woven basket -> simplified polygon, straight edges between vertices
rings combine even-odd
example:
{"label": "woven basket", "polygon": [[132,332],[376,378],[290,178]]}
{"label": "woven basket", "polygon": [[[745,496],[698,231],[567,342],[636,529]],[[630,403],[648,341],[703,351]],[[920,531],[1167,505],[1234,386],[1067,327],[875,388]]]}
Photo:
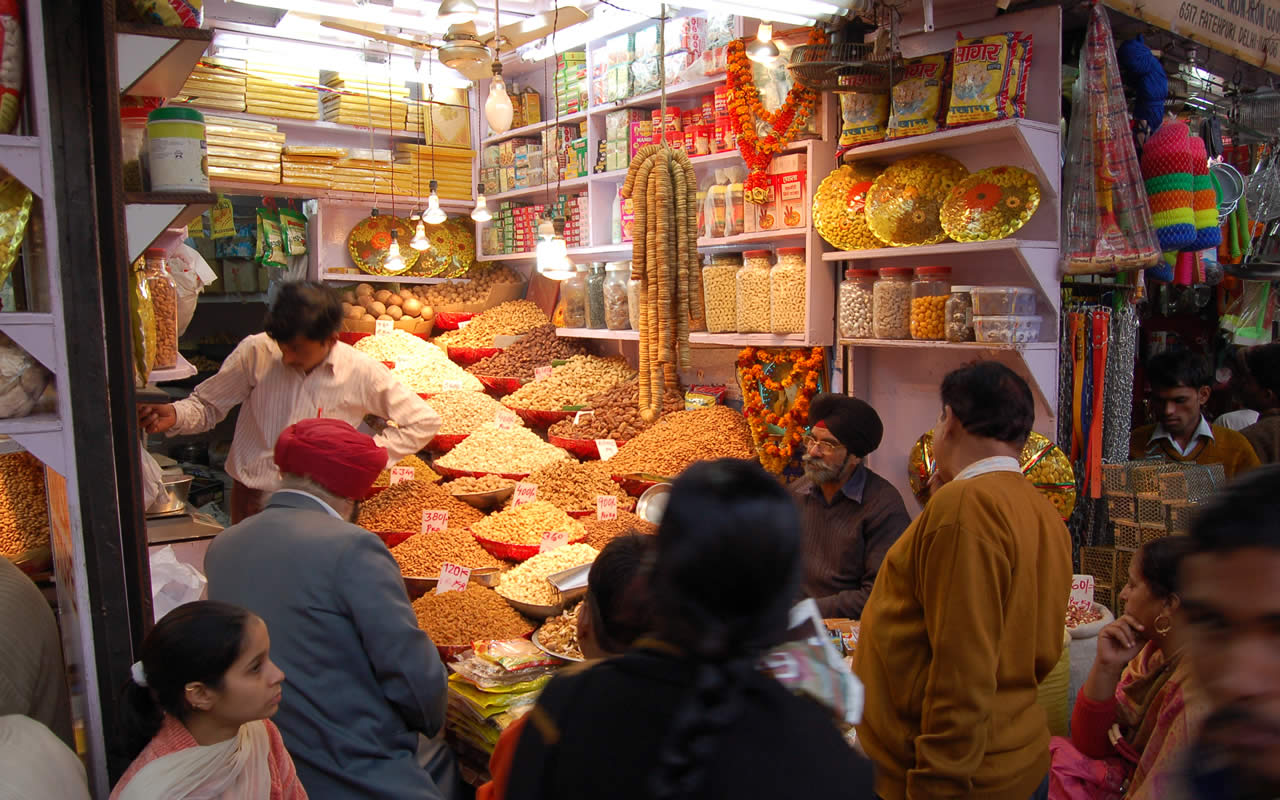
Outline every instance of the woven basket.
{"label": "woven basket", "polygon": [[1107,492],[1106,497],[1109,519],[1115,522],[1137,522],[1136,496],[1130,493],[1116,492]]}
{"label": "woven basket", "polygon": [[1081,572],[1094,577],[1096,583],[1102,583],[1107,581],[1114,575],[1117,551],[1113,548],[1084,546],[1080,550]]}
{"label": "woven basket", "polygon": [[1136,522],[1130,522],[1116,521],[1115,526],[1115,548],[1132,552],[1137,550],[1142,545],[1141,530]]}

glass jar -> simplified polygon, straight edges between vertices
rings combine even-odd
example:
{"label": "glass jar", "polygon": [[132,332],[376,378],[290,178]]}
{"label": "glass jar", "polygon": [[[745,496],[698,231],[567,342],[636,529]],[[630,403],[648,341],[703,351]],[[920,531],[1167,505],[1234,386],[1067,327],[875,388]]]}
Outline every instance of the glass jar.
{"label": "glass jar", "polygon": [[951,291],[950,281],[951,267],[918,267],[915,272],[915,278],[911,286],[911,323],[910,328],[911,338],[921,340],[945,340],[945,305]]}
{"label": "glass jar", "polygon": [[911,282],[913,271],[910,267],[887,267],[879,271],[879,276],[873,285],[872,312],[872,320],[874,339],[910,339],[911,300]]}
{"label": "glass jar", "polygon": [[641,297],[643,283],[638,279],[630,279],[627,286],[629,323],[632,330],[640,331],[640,319],[641,305],[644,301]]}
{"label": "glass jar", "polygon": [[751,250],[743,253],[743,265],[736,274],[736,307],[737,331],[741,333],[765,333],[769,331],[770,323],[770,298],[771,268],[768,250]]}
{"label": "glass jar", "polygon": [[121,108],[122,163],[123,167],[123,187],[125,191],[141,192],[146,190],[145,169],[147,120],[148,108]]}
{"label": "glass jar", "polygon": [[969,286],[953,286],[945,305],[946,329],[946,338],[948,342],[970,342],[975,340],[975,334],[973,318],[973,304],[971,292],[973,287]]}
{"label": "glass jar", "polygon": [[839,334],[842,339],[868,339],[874,337],[873,322],[873,289],[878,273],[876,269],[850,269],[845,272],[845,279],[840,285],[838,295],[838,318]]}
{"label": "glass jar", "polygon": [[564,326],[572,328],[587,328],[586,273],[580,265],[574,275],[561,283],[561,294],[564,301]]}
{"label": "glass jar", "polygon": [[601,261],[592,264],[586,280],[587,310],[587,327],[594,329],[606,329],[604,296],[605,266]]}
{"label": "glass jar", "polygon": [[734,332],[737,326],[736,277],[739,270],[742,266],[742,257],[738,254],[729,253],[712,255],[702,268],[702,277],[706,326],[708,333]]}
{"label": "glass jar", "polygon": [[155,369],[171,369],[178,365],[177,287],[166,263],[166,252],[162,249],[152,248],[145,251],[144,282],[154,310],[156,325]]}
{"label": "glass jar", "polygon": [[688,306],[689,332],[705,332],[707,328],[705,314],[705,302],[701,268],[689,271],[688,292]]}
{"label": "glass jar", "polygon": [[628,284],[630,273],[630,262],[615,262],[609,264],[603,286],[604,315],[607,328],[611,330],[627,330],[630,326],[628,311]]}
{"label": "glass jar", "polygon": [[807,264],[805,247],[786,247],[777,249],[777,261],[770,273],[770,330],[776,334],[802,333],[805,329]]}

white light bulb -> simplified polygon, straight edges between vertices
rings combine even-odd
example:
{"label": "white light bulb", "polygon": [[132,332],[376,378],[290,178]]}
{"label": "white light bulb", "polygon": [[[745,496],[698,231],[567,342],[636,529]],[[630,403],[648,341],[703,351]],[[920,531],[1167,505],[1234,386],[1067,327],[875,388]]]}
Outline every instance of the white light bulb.
{"label": "white light bulb", "polygon": [[487,222],[492,219],[492,215],[487,207],[487,200],[482,190],[477,195],[476,205],[471,214],[471,218],[476,222]]}
{"label": "white light bulb", "polygon": [[437,225],[446,221],[447,217],[446,213],[440,207],[438,196],[433,191],[429,197],[427,210],[424,216],[425,222],[433,225]]}
{"label": "white light bulb", "polygon": [[389,271],[394,273],[398,273],[407,269],[407,265],[401,254],[398,239],[398,235],[396,231],[392,231],[392,238],[388,250],[388,256],[384,263],[384,268]]}
{"label": "white light bulb", "polygon": [[425,227],[421,218],[419,218],[411,245],[416,251],[424,251],[430,248],[429,240],[426,237]]}
{"label": "white light bulb", "polygon": [[514,112],[513,105],[506,91],[505,83],[500,75],[495,75],[491,83],[489,92],[485,102],[485,116],[492,131],[496,134],[501,134],[511,129]]}
{"label": "white light bulb", "polygon": [[746,46],[746,55],[753,62],[764,64],[771,64],[779,59],[782,54],[772,40],[772,23],[761,22],[758,27],[757,38]]}
{"label": "white light bulb", "polygon": [[567,258],[567,247],[564,239],[556,235],[554,225],[550,220],[544,219],[539,225],[538,231],[540,240],[536,246],[536,260],[538,272],[549,279],[556,280],[566,280],[574,275],[573,265]]}

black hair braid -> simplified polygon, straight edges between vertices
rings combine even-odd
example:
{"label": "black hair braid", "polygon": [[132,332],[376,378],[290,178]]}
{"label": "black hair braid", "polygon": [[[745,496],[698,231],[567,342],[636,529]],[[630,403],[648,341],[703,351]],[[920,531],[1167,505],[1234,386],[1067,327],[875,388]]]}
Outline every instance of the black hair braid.
{"label": "black hair braid", "polygon": [[721,735],[733,725],[745,710],[744,687],[754,668],[755,658],[740,658],[729,662],[700,664],[695,674],[693,686],[676,716],[659,755],[658,768],[653,777],[653,793],[658,800],[679,800],[698,796],[702,790],[710,760],[717,751]]}

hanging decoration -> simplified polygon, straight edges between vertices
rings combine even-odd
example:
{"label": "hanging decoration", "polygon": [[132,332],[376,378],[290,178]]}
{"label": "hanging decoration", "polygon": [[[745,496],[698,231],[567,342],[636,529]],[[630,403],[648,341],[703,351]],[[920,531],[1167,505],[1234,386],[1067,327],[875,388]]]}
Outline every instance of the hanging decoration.
{"label": "hanging decoration", "polygon": [[748,347],[741,351],[737,360],[737,376],[744,400],[744,411],[761,464],[772,473],[779,474],[792,462],[797,452],[797,446],[808,428],[809,408],[813,398],[824,389],[825,357],[823,348],[772,349]]}
{"label": "hanging decoration", "polygon": [[[767,173],[773,157],[788,146],[798,131],[803,130],[817,103],[817,93],[798,82],[794,83],[786,98],[777,111],[771,112],[764,107],[753,74],[753,63],[747,55],[745,40],[738,39],[728,45],[727,83],[731,116],[735,125],[739,149],[749,169],[749,175],[744,184],[744,196],[747,202],[762,204],[768,201],[769,177]],[[810,32],[807,45],[826,44],[826,32],[815,26]],[[756,119],[764,123],[768,131],[762,140],[758,135]]]}

